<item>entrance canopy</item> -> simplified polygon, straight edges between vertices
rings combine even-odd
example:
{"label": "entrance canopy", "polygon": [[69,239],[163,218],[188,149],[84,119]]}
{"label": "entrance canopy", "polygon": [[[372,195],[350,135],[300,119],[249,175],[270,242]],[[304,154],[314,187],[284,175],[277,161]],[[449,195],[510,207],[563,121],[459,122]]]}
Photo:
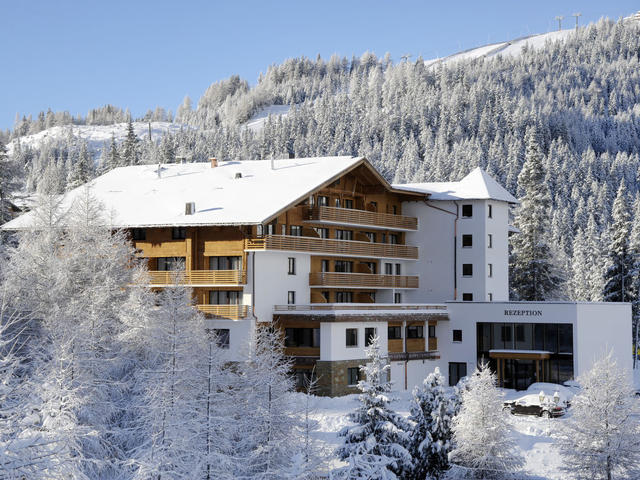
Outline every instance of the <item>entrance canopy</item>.
{"label": "entrance canopy", "polygon": [[489,353],[490,358],[499,359],[526,360],[542,360],[549,359],[552,352],[541,350],[518,350],[496,349],[491,349]]}

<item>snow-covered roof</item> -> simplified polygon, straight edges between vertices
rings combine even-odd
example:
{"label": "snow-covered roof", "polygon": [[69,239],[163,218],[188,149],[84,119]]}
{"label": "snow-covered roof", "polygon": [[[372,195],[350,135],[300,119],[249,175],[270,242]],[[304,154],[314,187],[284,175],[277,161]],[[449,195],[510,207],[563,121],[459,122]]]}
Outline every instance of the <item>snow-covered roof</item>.
{"label": "snow-covered roof", "polygon": [[[175,225],[246,225],[263,223],[284,209],[302,200],[310,192],[333,180],[364,161],[362,157],[323,157],[273,160],[273,170],[270,161],[235,161],[221,162],[214,168],[208,163],[162,164],[159,175],[157,165],[130,166],[117,168],[89,182],[93,194],[106,207],[105,217],[112,219],[112,227],[170,226]],[[33,213],[27,213],[3,225],[2,229],[17,230],[29,227],[33,222]],[[62,204],[64,210],[69,209],[84,187],[79,187],[67,193]],[[189,202],[195,202],[195,214],[185,215],[185,205]]]}
{"label": "snow-covered roof", "polygon": [[482,200],[487,199],[516,204],[520,202],[495,180],[479,167],[477,167],[461,180],[457,182],[438,182],[405,184],[393,185],[395,189],[405,190],[422,193],[430,194],[430,200]]}

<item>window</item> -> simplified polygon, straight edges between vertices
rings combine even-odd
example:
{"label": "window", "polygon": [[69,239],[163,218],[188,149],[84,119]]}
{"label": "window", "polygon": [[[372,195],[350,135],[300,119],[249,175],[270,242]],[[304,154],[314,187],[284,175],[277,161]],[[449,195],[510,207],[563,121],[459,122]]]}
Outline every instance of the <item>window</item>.
{"label": "window", "polygon": [[462,235],[462,247],[465,248],[471,248],[472,246],[472,235],[470,234],[466,234]]}
{"label": "window", "polygon": [[370,271],[371,274],[376,274],[377,272],[377,263],[375,262],[365,262],[366,265]]}
{"label": "window", "polygon": [[329,197],[327,196],[318,196],[318,205],[321,206],[328,206],[329,202]]}
{"label": "window", "polygon": [[402,297],[401,293],[394,293],[394,303],[397,304],[402,303]]}
{"label": "window", "polygon": [[209,270],[242,270],[242,258],[239,256],[213,256],[209,258]]}
{"label": "window", "polygon": [[181,271],[185,269],[185,257],[158,257],[157,260],[157,271]]}
{"label": "window", "polygon": [[338,179],[334,181],[332,185],[333,187],[341,185],[340,184],[340,179]]}
{"label": "window", "polygon": [[276,223],[274,222],[267,225],[266,232],[267,235],[274,235],[276,230]]}
{"label": "window", "polygon": [[218,347],[228,349],[230,344],[230,329],[213,329],[214,335],[215,333],[216,343]]}
{"label": "window", "polygon": [[462,217],[465,218],[471,218],[473,214],[473,206],[470,204],[466,204],[462,205]]}
{"label": "window", "polygon": [[376,328],[371,327],[369,328],[365,328],[365,346],[370,346],[372,343],[373,339],[376,335]]}
{"label": "window", "polygon": [[349,261],[338,261],[338,260],[334,262],[334,270],[335,272],[346,273],[352,273],[353,271],[353,262]]}
{"label": "window", "polygon": [[492,205],[490,204],[488,204],[488,218],[493,218],[492,215]]}
{"label": "window", "polygon": [[343,240],[352,240],[353,238],[353,231],[347,230],[336,230],[335,235],[336,233],[336,239]]}
{"label": "window", "polygon": [[321,261],[321,271],[324,272],[329,272],[329,260],[324,259],[322,260]]}
{"label": "window", "polygon": [[491,301],[489,302],[493,301],[493,295],[490,291],[488,294],[488,301]]}
{"label": "window", "polygon": [[318,227],[314,227],[315,232],[317,233],[319,238],[325,238],[323,239],[329,238],[329,229],[327,228]]}
{"label": "window", "polygon": [[467,368],[466,363],[450,362],[449,365],[449,386],[456,386],[459,380],[467,375]]}
{"label": "window", "polygon": [[431,338],[436,338],[436,326],[434,325],[429,325],[428,328],[428,337]]}
{"label": "window", "polygon": [[320,347],[320,332],[319,328],[285,328],[285,347]]}
{"label": "window", "polygon": [[394,205],[392,207],[392,213],[395,215],[397,215],[397,207],[398,206]]}
{"label": "window", "polygon": [[415,325],[413,326],[408,326],[406,327],[407,333],[407,338],[418,339],[424,338],[424,334],[423,329],[425,328],[421,325]]}
{"label": "window", "polygon": [[389,326],[388,329],[388,339],[390,340],[401,339],[401,327],[399,326]]}
{"label": "window", "polygon": [[358,343],[358,330],[355,328],[347,328],[346,331],[346,346],[349,347],[357,347]]}
{"label": "window", "polygon": [[344,199],[343,202],[343,207],[347,209],[353,209],[353,200],[351,199]]}
{"label": "window", "polygon": [[376,212],[377,212],[377,202],[375,201],[370,201],[371,211]]}
{"label": "window", "polygon": [[386,233],[382,233],[381,236],[381,243],[386,243],[387,241],[387,235]]}
{"label": "window", "polygon": [[296,304],[295,303],[295,291],[288,291],[287,303],[290,305]]}
{"label": "window", "polygon": [[313,370],[303,369],[296,369],[294,372],[296,388],[298,390],[306,390],[310,384],[312,382],[316,380],[316,376]]}
{"label": "window", "polygon": [[488,265],[488,277],[493,277],[493,266],[490,262]]}
{"label": "window", "polygon": [[401,264],[397,263],[395,265],[395,275],[401,275]]}
{"label": "window", "polygon": [[315,202],[315,197],[312,195],[310,195],[308,200],[308,204],[311,206],[314,206]]}
{"label": "window", "polygon": [[375,243],[376,239],[376,236],[374,232],[364,232],[365,236],[367,237],[370,242]]}
{"label": "window", "polygon": [[321,294],[326,302],[328,303],[330,299],[330,292],[328,291],[322,291]]}
{"label": "window", "polygon": [[393,264],[389,263],[385,263],[385,275],[392,275],[393,273]]}
{"label": "window", "polygon": [[[511,342],[512,340],[512,329],[513,325],[502,325],[500,329],[501,333],[501,341],[504,342]],[[504,347],[511,347],[511,345],[508,345]]]}
{"label": "window", "polygon": [[462,296],[462,300],[465,301],[473,301],[473,294],[471,293],[463,293]]}
{"label": "window", "polygon": [[302,236],[302,228],[301,226],[291,225],[290,228],[290,235],[293,236]]}
{"label": "window", "polygon": [[492,236],[493,238],[492,234],[488,234],[488,248],[493,248],[493,247]]}
{"label": "window", "polygon": [[184,227],[173,227],[172,230],[172,239],[186,239],[186,228]]}
{"label": "window", "polygon": [[295,257],[289,257],[288,260],[288,274],[291,275],[295,275],[296,273],[296,261]]}
{"label": "window", "polygon": [[261,237],[262,237],[264,233],[264,229],[263,225],[257,225],[256,228],[256,236]]}
{"label": "window", "polygon": [[340,292],[336,292],[336,303],[352,303],[353,301],[353,293],[351,292],[344,292],[338,291]]}
{"label": "window", "polygon": [[240,302],[240,296],[241,292],[239,291],[214,290],[209,292],[209,304],[214,305],[238,305]]}
{"label": "window", "polygon": [[340,207],[340,200],[341,199],[337,198],[335,200],[335,207],[338,208]]}
{"label": "window", "polygon": [[399,236],[396,234],[389,234],[389,243],[392,244],[398,244],[399,242]]}
{"label": "window", "polygon": [[357,385],[360,379],[360,371],[359,367],[353,367],[347,369],[347,376],[348,386],[353,386]]}
{"label": "window", "polygon": [[146,240],[146,229],[142,228],[134,228],[132,232],[132,238],[135,242],[136,241]]}
{"label": "window", "polygon": [[453,342],[462,342],[462,330],[456,329],[455,328],[452,332]]}
{"label": "window", "polygon": [[463,264],[462,267],[462,275],[467,277],[471,277],[473,274],[473,264]]}

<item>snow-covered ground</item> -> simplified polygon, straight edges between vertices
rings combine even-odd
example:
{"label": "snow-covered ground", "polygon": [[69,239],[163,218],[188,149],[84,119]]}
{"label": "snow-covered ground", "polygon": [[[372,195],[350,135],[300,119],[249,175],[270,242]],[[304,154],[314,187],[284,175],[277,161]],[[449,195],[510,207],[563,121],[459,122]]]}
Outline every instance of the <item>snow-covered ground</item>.
{"label": "snow-covered ground", "polygon": [[[38,148],[48,140],[60,140],[68,138],[70,130],[75,137],[83,139],[87,141],[89,150],[94,153],[101,149],[105,143],[110,143],[113,134],[118,144],[126,137],[127,123],[119,123],[110,125],[74,125],[56,126],[31,135],[27,135],[20,138],[19,141],[22,146],[28,146],[32,148]],[[151,122],[151,136],[154,141],[159,140],[165,132],[169,131],[174,132],[179,131],[185,125],[167,122]],[[139,138],[148,138],[149,132],[149,124],[146,122],[133,122],[134,131]],[[18,140],[13,140],[7,146],[8,152],[11,154]]]}
{"label": "snow-covered ground", "polygon": [[261,109],[250,118],[245,124],[247,128],[255,132],[257,132],[261,130],[270,116],[282,116],[286,117],[290,109],[290,105],[271,105]]}
{"label": "snow-covered ground", "polygon": [[[524,457],[523,478],[527,480],[563,480],[568,477],[562,470],[562,461],[556,444],[559,430],[571,415],[571,408],[564,417],[550,419],[519,415],[508,415],[519,452]],[[358,407],[358,395],[354,394],[336,398],[324,397],[312,397],[312,417],[316,424],[316,430],[313,435],[318,444],[331,453],[343,440],[337,435],[341,428],[350,423],[345,416]],[[395,399],[390,406],[402,415],[409,415],[411,392],[394,392]],[[553,390],[559,390],[561,397],[570,396],[574,389],[548,383],[549,387],[544,392],[553,396]],[[505,399],[520,398],[525,392],[504,389]],[[640,388],[640,368],[634,372],[635,384]],[[304,394],[296,393],[296,399],[299,405],[304,405]],[[334,467],[339,465],[340,461],[336,459],[333,463]]]}
{"label": "snow-covered ground", "polygon": [[430,66],[453,63],[457,61],[468,60],[484,57],[487,58],[498,56],[516,56],[520,54],[524,46],[536,49],[542,48],[548,42],[554,42],[563,40],[573,33],[575,29],[567,29],[522,37],[509,41],[492,44],[470,49],[437,59],[427,60],[424,65]]}

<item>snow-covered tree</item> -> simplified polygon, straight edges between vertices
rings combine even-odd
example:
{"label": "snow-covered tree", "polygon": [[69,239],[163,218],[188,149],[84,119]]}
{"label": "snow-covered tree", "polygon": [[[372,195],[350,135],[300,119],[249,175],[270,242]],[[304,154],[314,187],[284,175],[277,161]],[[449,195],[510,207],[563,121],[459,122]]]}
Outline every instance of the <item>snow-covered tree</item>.
{"label": "snow-covered tree", "polygon": [[140,157],[139,140],[134,130],[132,121],[130,117],[127,124],[127,133],[121,148],[122,150],[122,160],[125,165],[136,165],[140,163]]}
{"label": "snow-covered tree", "polygon": [[630,246],[630,239],[631,227],[630,212],[625,185],[623,181],[619,187],[612,211],[613,222],[609,232],[610,243],[608,248],[607,263],[607,269],[605,273],[605,283],[603,295],[605,301],[618,302],[631,302],[635,297],[635,283],[637,264]]}
{"label": "snow-covered tree", "polygon": [[110,170],[122,166],[122,162],[120,153],[116,141],[115,136],[116,135],[112,134],[111,142],[110,142],[106,159],[107,159],[106,164],[108,170]]}
{"label": "snow-covered tree", "polygon": [[592,368],[577,378],[582,390],[572,400],[572,415],[566,422],[560,445],[567,475],[580,479],[607,480],[614,478],[637,478],[640,474],[640,429],[637,419],[640,412],[631,381],[630,374],[619,367],[609,351],[594,363]]}
{"label": "snow-covered tree", "polygon": [[522,465],[522,459],[515,452],[515,443],[512,438],[506,414],[503,410],[502,395],[496,386],[496,379],[487,364],[482,364],[470,378],[462,393],[462,402],[460,410],[454,418],[452,427],[454,447],[449,456],[451,467],[449,478],[496,479],[508,477]]}
{"label": "snow-covered tree", "polygon": [[525,163],[518,178],[518,188],[523,194],[514,224],[522,232],[512,237],[512,252],[510,262],[510,276],[512,288],[518,300],[541,301],[550,298],[559,286],[561,280],[556,274],[553,262],[553,253],[549,244],[550,228],[550,211],[551,201],[548,188],[545,182],[545,173],[542,154],[538,142],[536,130],[531,128],[527,130],[526,141]]}
{"label": "snow-covered tree", "polygon": [[9,219],[10,219],[9,202],[11,195],[16,188],[19,171],[17,166],[14,160],[9,158],[6,148],[3,142],[0,139],[0,225]]}
{"label": "snow-covered tree", "polygon": [[455,413],[454,399],[446,391],[443,377],[437,367],[434,372],[428,375],[422,386],[414,388],[409,419],[412,423],[410,435],[409,451],[412,457],[411,478],[440,478],[449,467],[448,455],[452,447],[451,438],[451,422]]}
{"label": "snow-covered tree", "polygon": [[344,444],[337,449],[338,457],[350,464],[333,473],[337,478],[358,479],[394,479],[403,476],[411,467],[411,456],[407,448],[409,437],[408,431],[410,426],[403,417],[389,408],[391,384],[388,379],[389,366],[380,351],[379,337],[375,336],[366,351],[367,363],[359,368],[365,379],[358,381],[360,407],[347,416],[356,425],[344,427],[338,434],[344,438]]}

